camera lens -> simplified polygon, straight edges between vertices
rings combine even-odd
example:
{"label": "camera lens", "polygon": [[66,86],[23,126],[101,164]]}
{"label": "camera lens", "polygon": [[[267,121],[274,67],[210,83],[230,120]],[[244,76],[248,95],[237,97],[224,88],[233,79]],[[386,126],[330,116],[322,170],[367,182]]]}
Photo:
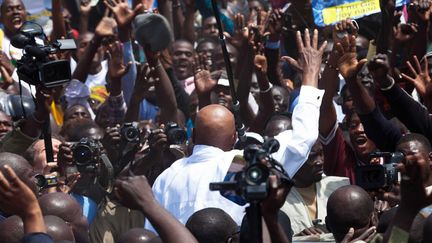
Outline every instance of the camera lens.
{"label": "camera lens", "polygon": [[132,141],[136,140],[136,139],[138,136],[139,135],[138,130],[133,127],[128,127],[130,128],[127,128],[124,134],[125,134],[125,136],[128,141]]}
{"label": "camera lens", "polygon": [[36,185],[40,188],[45,188],[47,184],[47,182],[46,178],[42,175],[39,174],[34,177],[35,179]]}
{"label": "camera lens", "polygon": [[257,164],[252,166],[251,166],[247,169],[246,174],[246,181],[250,184],[254,185],[258,185],[266,181],[269,175],[268,169],[265,166]]}
{"label": "camera lens", "polygon": [[73,156],[75,161],[77,165],[84,165],[89,163],[92,159],[92,153],[93,155],[91,148],[86,145],[77,145],[74,150],[73,152]]}
{"label": "camera lens", "polygon": [[186,133],[183,129],[179,128],[173,128],[168,131],[167,136],[170,143],[171,144],[184,144],[187,139],[187,135]]}

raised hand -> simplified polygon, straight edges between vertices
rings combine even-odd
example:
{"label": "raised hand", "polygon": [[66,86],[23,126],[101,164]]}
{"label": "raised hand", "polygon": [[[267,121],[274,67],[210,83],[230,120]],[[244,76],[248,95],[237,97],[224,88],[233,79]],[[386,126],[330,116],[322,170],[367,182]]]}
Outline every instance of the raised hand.
{"label": "raised hand", "polygon": [[129,177],[120,180],[116,180],[114,190],[116,196],[120,203],[125,206],[131,209],[141,210],[146,208],[146,206],[156,202],[151,188],[146,177],[144,176],[132,176],[134,177]]}
{"label": "raised hand", "polygon": [[243,41],[248,39],[249,30],[245,22],[244,16],[242,14],[238,13],[234,16],[234,28],[235,32],[233,37],[230,38],[230,41],[235,47],[240,48]]}
{"label": "raised hand", "polygon": [[95,35],[101,38],[110,37],[114,36],[114,32],[113,31],[115,24],[114,20],[111,18],[107,17],[103,17],[97,26],[95,30]]}
{"label": "raised hand", "polygon": [[282,9],[273,9],[270,14],[269,19],[268,30],[270,34],[270,38],[275,41],[279,40],[279,37],[282,31],[283,25],[283,14],[281,10]]}
{"label": "raised hand", "polygon": [[255,69],[260,72],[264,74],[268,73],[267,72],[268,65],[267,62],[267,58],[262,54],[256,54],[254,60]]}
{"label": "raised hand", "polygon": [[150,79],[150,72],[152,71],[148,64],[147,63],[143,65],[138,69],[138,73],[137,75],[133,93],[132,98],[139,102],[143,101],[144,99],[146,94],[150,87],[154,85],[155,81],[155,79]]}
{"label": "raised hand", "polygon": [[279,210],[284,204],[287,196],[290,191],[291,187],[285,184],[281,184],[279,180],[276,175],[272,175],[269,177],[269,181],[270,189],[269,194],[267,198],[261,202],[261,208],[264,216],[265,215],[270,214],[277,215],[279,211]]}
{"label": "raised hand", "polygon": [[353,243],[368,242],[372,240],[375,235],[376,231],[376,227],[374,226],[366,230],[363,234],[358,237],[354,239],[354,232],[355,234],[354,228],[350,228],[348,232],[344,238],[341,242],[342,243]]}
{"label": "raised hand", "polygon": [[424,21],[429,21],[431,12],[432,5],[430,1],[431,0],[418,0],[413,2],[414,7],[417,14],[420,19]]}
{"label": "raised hand", "polygon": [[343,20],[340,22],[334,25],[332,29],[332,36],[334,44],[335,45],[341,42],[345,36],[353,35],[357,37],[358,28],[353,20],[349,19],[345,20]]}
{"label": "raised hand", "polygon": [[194,70],[194,78],[195,86],[198,96],[202,95],[206,95],[210,94],[211,90],[217,85],[217,80],[212,79],[210,73],[208,65],[206,63],[206,57],[203,55],[196,55],[195,57]]}
{"label": "raised hand", "polygon": [[162,124],[161,128],[156,129],[152,130],[149,136],[148,141],[150,148],[153,152],[162,153],[167,147],[168,149],[168,140],[167,136],[164,131],[164,127]]}
{"label": "raised hand", "polygon": [[281,59],[296,67],[298,70],[302,70],[303,76],[303,80],[302,84],[317,87],[318,83],[318,79],[322,58],[325,48],[327,44],[327,40],[322,44],[318,50],[318,32],[315,28],[313,36],[312,44],[308,28],[306,29],[304,35],[304,41],[302,39],[300,31],[297,31],[296,36],[297,47],[299,52],[299,56],[297,60],[292,59],[294,58],[284,56]]}
{"label": "raised hand", "polygon": [[367,61],[364,59],[360,61],[357,60],[355,36],[345,36],[341,43],[336,44],[336,49],[340,57],[338,61],[338,65],[340,72],[340,74],[344,77],[347,82],[355,80],[358,73]]}
{"label": "raised hand", "polygon": [[133,10],[128,6],[128,2],[125,0],[110,1],[104,0],[104,5],[108,8],[113,12],[114,16],[119,28],[121,28],[129,26],[136,15],[137,15],[141,12],[142,8],[142,4],[141,3],[136,6]]}
{"label": "raised hand", "polygon": [[123,62],[123,49],[119,41],[114,42],[108,45],[108,68],[108,72],[111,80],[120,80],[128,71],[132,64],[133,63],[128,63],[126,66]]}
{"label": "raised hand", "polygon": [[378,54],[371,59],[367,65],[368,65],[368,69],[374,80],[375,81],[382,87],[386,87],[388,86],[382,83],[385,82],[387,75],[388,74],[390,70],[390,66],[389,61],[387,55],[383,54]]}
{"label": "raised hand", "polygon": [[401,43],[404,43],[412,39],[418,31],[417,26],[418,28],[418,25],[414,23],[410,23],[406,24],[399,23],[397,26],[393,27],[393,33],[395,40]]}
{"label": "raised hand", "polygon": [[88,16],[92,8],[91,4],[89,3],[92,1],[88,0],[81,0],[80,5],[80,12],[81,16]]}
{"label": "raised hand", "polygon": [[[422,68],[418,59],[416,56],[412,56],[414,61],[412,65],[411,62],[407,61],[406,63],[410,71],[412,76],[409,76],[403,73],[401,74],[403,78],[413,84],[415,87],[420,96],[423,97],[426,95],[428,86],[432,85],[431,84],[431,79],[429,73],[428,61],[425,57],[423,64],[423,68]],[[414,68],[413,66],[414,63]]]}
{"label": "raised hand", "polygon": [[16,214],[23,218],[25,218],[35,210],[39,208],[38,203],[36,197],[34,193],[16,174],[10,166],[6,165],[2,168],[4,172],[3,174],[0,170],[0,208],[2,212],[6,212],[10,214]]}

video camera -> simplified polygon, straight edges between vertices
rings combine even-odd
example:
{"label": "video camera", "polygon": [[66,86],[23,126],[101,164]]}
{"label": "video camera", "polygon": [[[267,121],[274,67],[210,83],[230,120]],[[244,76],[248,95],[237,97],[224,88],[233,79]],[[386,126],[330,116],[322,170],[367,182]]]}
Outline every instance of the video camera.
{"label": "video camera", "polygon": [[61,86],[70,81],[71,77],[71,72],[70,65],[68,60],[51,60],[50,55],[55,54],[61,51],[74,50],[77,48],[73,39],[56,40],[51,44],[45,45],[46,37],[41,26],[35,23],[30,22],[26,22],[18,33],[11,38],[11,44],[15,47],[24,50],[22,58],[17,61],[17,72],[20,79],[29,84],[36,85],[41,85],[45,87],[50,88]]}
{"label": "video camera", "polygon": [[72,145],[72,150],[73,158],[75,162],[77,168],[80,173],[89,173],[95,175],[95,182],[97,182],[103,187],[106,192],[110,193],[112,190],[114,178],[114,170],[113,166],[104,151],[103,147],[99,141],[94,140],[90,138],[83,138],[78,142]]}
{"label": "video camera", "polygon": [[[236,195],[242,198],[234,198],[235,202],[243,206],[246,202],[259,201],[264,200],[268,195],[269,189],[268,178],[273,173],[270,169],[274,169],[280,173],[282,182],[287,183],[292,186],[293,182],[286,173],[281,165],[271,157],[271,154],[278,151],[280,145],[276,139],[270,139],[263,144],[262,146],[254,144],[248,145],[244,150],[243,156],[248,164],[244,170],[235,174],[233,181],[227,181],[215,183],[210,183],[210,191],[221,191],[221,194],[231,200],[233,197],[228,193],[234,191]],[[270,167],[261,163],[262,159],[269,162]]]}
{"label": "video camera", "polygon": [[390,190],[393,185],[399,182],[399,177],[398,172],[395,166],[403,160],[405,156],[403,153],[399,152],[375,152],[370,154],[370,159],[378,158],[383,160],[383,162],[379,164],[372,164],[355,167],[355,174],[356,184],[366,190],[371,191],[377,190],[379,189]]}

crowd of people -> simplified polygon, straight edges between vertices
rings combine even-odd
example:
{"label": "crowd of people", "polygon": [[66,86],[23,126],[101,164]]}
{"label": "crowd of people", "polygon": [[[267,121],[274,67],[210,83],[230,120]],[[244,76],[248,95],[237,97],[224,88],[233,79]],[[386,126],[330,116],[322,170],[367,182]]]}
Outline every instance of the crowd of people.
{"label": "crowd of people", "polygon": [[[39,1],[2,0],[0,7],[0,187],[0,241],[9,243],[22,242],[132,243],[136,242],[199,243],[269,242],[276,243],[324,241],[342,243],[380,242],[399,243],[432,243],[432,92],[431,73],[432,57],[431,0],[414,0],[397,7],[394,0],[379,0],[381,12],[357,20],[347,19],[319,29],[313,22],[312,1],[268,0],[237,0],[217,1],[216,14],[210,0],[66,0]],[[38,4],[50,6],[37,15],[34,10]]]}

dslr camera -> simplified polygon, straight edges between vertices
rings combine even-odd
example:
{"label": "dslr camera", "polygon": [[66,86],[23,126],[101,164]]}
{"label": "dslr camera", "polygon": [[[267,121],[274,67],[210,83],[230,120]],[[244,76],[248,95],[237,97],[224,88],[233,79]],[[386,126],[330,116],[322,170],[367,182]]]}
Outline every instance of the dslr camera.
{"label": "dslr camera", "polygon": [[120,129],[120,133],[122,142],[127,143],[132,143],[136,144],[140,142],[140,131],[137,125],[137,123],[124,123],[122,127]]}
{"label": "dslr camera", "polygon": [[178,124],[173,122],[170,122],[166,124],[165,129],[165,133],[167,136],[168,143],[171,144],[179,145],[184,144],[187,140],[187,134],[185,130],[180,127],[179,126]]}
{"label": "dslr camera", "polygon": [[112,189],[114,178],[114,170],[113,166],[104,151],[103,147],[99,141],[88,138],[83,138],[78,142],[72,145],[72,150],[73,158],[75,162],[77,168],[80,173],[86,173],[91,174],[95,176],[95,182],[98,182],[108,193],[112,191]]}
{"label": "dslr camera", "polygon": [[396,170],[396,165],[404,159],[405,155],[400,152],[375,152],[370,155],[370,160],[377,158],[384,162],[377,164],[372,164],[355,167],[355,174],[356,184],[364,189],[368,191],[374,191],[379,189],[390,190],[393,185],[399,182],[399,173],[397,169]]}
{"label": "dslr camera", "polygon": [[41,26],[35,23],[30,22],[26,22],[18,33],[11,38],[11,44],[15,47],[23,50],[23,55],[21,59],[17,61],[17,72],[20,79],[29,84],[34,85],[41,85],[45,87],[50,88],[61,86],[70,81],[71,77],[71,72],[70,65],[68,60],[53,60],[49,55],[56,54],[61,51],[75,50],[76,46],[74,40],[70,39],[61,40],[57,40],[50,44],[45,45],[46,37]]}

